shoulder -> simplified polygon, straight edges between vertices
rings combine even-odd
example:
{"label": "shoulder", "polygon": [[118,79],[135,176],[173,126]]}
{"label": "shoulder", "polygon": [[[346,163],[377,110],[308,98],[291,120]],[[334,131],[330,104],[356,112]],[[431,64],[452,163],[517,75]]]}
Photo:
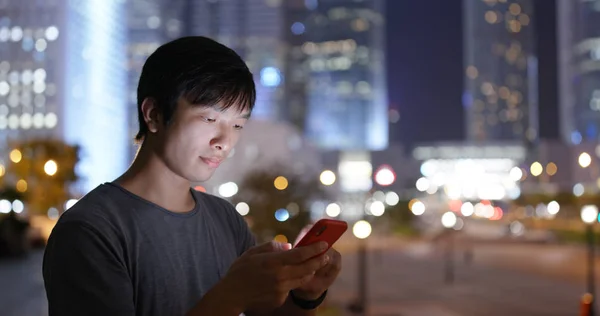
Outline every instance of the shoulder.
{"label": "shoulder", "polygon": [[92,232],[99,235],[117,236],[120,235],[119,228],[122,221],[120,217],[122,213],[115,200],[112,195],[111,189],[105,185],[100,185],[88,193],[70,208],[62,214],[53,230],[53,234],[58,231],[67,231],[72,232],[83,231]]}

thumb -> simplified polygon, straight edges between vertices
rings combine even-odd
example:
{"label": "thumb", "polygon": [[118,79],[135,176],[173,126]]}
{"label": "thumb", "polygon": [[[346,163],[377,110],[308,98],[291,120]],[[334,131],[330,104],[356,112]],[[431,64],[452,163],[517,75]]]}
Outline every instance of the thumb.
{"label": "thumb", "polygon": [[286,243],[274,242],[275,246],[275,250],[278,251],[286,251],[291,249],[292,247],[293,246],[289,243]]}

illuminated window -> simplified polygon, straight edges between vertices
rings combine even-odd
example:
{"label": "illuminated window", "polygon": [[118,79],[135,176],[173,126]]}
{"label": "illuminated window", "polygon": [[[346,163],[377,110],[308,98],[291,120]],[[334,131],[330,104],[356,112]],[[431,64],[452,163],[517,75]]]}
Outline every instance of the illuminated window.
{"label": "illuminated window", "polygon": [[47,47],[47,43],[46,40],[42,39],[38,39],[35,44],[35,47],[36,51],[41,52],[45,51]]}
{"label": "illuminated window", "polygon": [[484,16],[486,21],[491,24],[493,24],[497,22],[498,21],[498,17],[496,13],[496,12],[489,10],[491,11],[487,11]]}
{"label": "illuminated window", "polygon": [[45,36],[48,41],[53,41],[57,39],[59,35],[59,31],[57,27],[53,26],[49,26],[45,31]]}
{"label": "illuminated window", "polygon": [[515,20],[511,20],[508,24],[508,26],[509,30],[515,33],[516,33],[520,32],[521,28],[521,24],[519,21]]}
{"label": "illuminated window", "polygon": [[51,112],[51,113],[46,114],[45,118],[44,119],[44,124],[46,128],[52,128],[56,127],[57,123],[58,123],[58,119],[56,114]]}
{"label": "illuminated window", "polygon": [[476,67],[474,66],[468,66],[466,70],[466,72],[467,76],[471,79],[476,79],[478,76],[478,71]]}
{"label": "illuminated window", "polygon": [[16,26],[14,27],[13,27],[10,33],[10,39],[15,42],[19,41],[22,39],[23,35],[23,31],[21,27],[17,26]]}
{"label": "illuminated window", "polygon": [[521,25],[525,26],[529,25],[530,21],[530,19],[528,15],[526,14],[521,14],[519,17],[519,21],[521,24]]}
{"label": "illuminated window", "polygon": [[156,29],[160,27],[161,23],[161,19],[157,16],[151,16],[147,19],[146,23],[148,28],[152,29]]}
{"label": "illuminated window", "polygon": [[369,23],[366,19],[360,18],[353,20],[351,26],[354,31],[359,32],[365,31],[369,29]]}
{"label": "illuminated window", "polygon": [[511,14],[516,15],[520,14],[521,12],[521,8],[519,4],[517,3],[513,3],[509,6],[509,10]]}

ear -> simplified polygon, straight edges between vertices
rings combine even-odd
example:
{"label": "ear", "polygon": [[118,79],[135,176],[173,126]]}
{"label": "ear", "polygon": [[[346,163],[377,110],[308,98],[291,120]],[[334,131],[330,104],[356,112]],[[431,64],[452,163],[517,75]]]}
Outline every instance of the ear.
{"label": "ear", "polygon": [[162,123],[162,118],[159,110],[157,106],[156,101],[152,98],[145,98],[141,105],[141,109],[143,116],[145,122],[147,126],[150,133],[156,133],[159,127]]}

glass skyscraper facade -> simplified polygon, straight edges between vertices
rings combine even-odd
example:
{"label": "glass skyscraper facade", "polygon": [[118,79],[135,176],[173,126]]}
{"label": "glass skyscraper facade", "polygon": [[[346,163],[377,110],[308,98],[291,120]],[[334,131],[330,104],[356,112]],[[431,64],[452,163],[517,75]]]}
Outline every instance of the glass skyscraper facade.
{"label": "glass skyscraper facade", "polygon": [[307,74],[305,126],[307,138],[320,148],[336,150],[382,150],[388,146],[388,124],[387,113],[388,109],[385,67],[384,40],[385,36],[385,23],[383,15],[384,2],[377,0],[355,1],[325,0],[323,1],[304,1],[308,11],[305,21],[298,21],[291,25],[291,32],[296,33],[306,33],[305,37],[306,41],[302,44],[302,53],[306,55],[305,64]]}
{"label": "glass skyscraper facade", "polygon": [[578,144],[584,141],[597,142],[600,138],[600,1],[596,0],[577,1],[565,0],[557,0],[557,15],[559,70],[560,123],[562,138],[569,143]]}
{"label": "glass skyscraper facade", "polygon": [[535,40],[535,31],[532,21],[534,17],[533,0],[463,0],[464,37],[465,91],[463,97],[466,115],[466,135],[470,141],[492,141],[496,140],[522,142],[527,144],[535,142],[538,138],[537,58]]}

